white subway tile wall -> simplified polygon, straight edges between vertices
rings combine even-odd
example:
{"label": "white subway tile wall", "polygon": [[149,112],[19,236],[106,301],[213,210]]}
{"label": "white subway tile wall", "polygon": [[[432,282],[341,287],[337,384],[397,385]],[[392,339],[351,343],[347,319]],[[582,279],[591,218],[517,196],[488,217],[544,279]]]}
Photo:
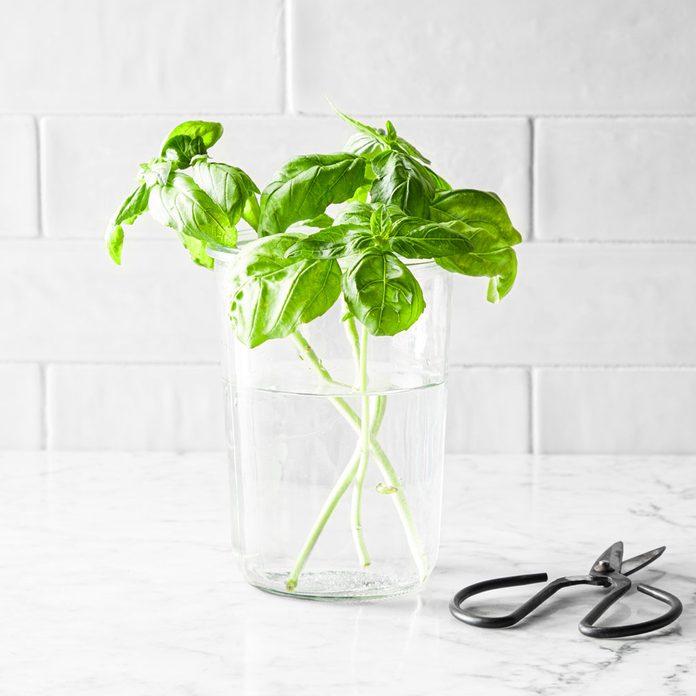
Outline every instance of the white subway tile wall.
{"label": "white subway tile wall", "polygon": [[53,365],[48,368],[46,385],[48,413],[47,444],[53,450],[222,450],[225,439],[223,411],[220,406],[223,401],[223,391],[219,367],[215,365]]}
{"label": "white subway tile wall", "polygon": [[5,30],[0,49],[0,303],[0,449],[221,450],[224,437],[215,290],[211,274],[193,266],[172,236],[147,219],[128,229],[122,267],[111,264],[101,240],[108,219],[130,186],[138,164],[154,155],[163,136],[178,121],[193,117],[220,119],[227,130],[216,154],[243,167],[262,184],[294,153],[339,150],[350,130],[330,113],[327,96],[344,110],[378,121],[393,116],[400,131],[429,155],[440,172],[459,186],[498,191],[524,236],[517,287],[499,306],[487,304],[483,279],[457,279],[453,308],[448,450],[455,452],[574,452],[643,453],[696,451],[696,231],[690,210],[696,183],[696,3],[674,0],[668,13],[657,0],[586,1],[569,8],[553,0],[437,0],[330,1],[324,0],[202,0],[198,3],[68,0],[60,3],[0,1]]}

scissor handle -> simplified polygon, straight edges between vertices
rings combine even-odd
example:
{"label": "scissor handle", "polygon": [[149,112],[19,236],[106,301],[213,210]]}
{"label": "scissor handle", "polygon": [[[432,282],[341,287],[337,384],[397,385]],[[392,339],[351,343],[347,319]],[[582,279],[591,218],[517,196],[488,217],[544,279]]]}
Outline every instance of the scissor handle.
{"label": "scissor handle", "polygon": [[545,573],[503,577],[477,583],[464,588],[455,594],[450,603],[449,608],[452,615],[459,620],[471,625],[484,628],[502,628],[515,625],[560,589],[578,584],[594,584],[589,576],[572,577],[553,580],[513,612],[503,616],[479,616],[461,606],[466,599],[472,596],[492,590],[527,585],[547,581],[549,576]]}
{"label": "scissor handle", "polygon": [[623,637],[642,634],[662,628],[675,621],[681,614],[683,610],[683,605],[677,597],[666,591],[653,587],[641,584],[636,585],[638,591],[668,605],[669,609],[662,615],[652,619],[637,623],[618,626],[595,626],[594,623],[630,588],[630,581],[623,582],[614,580],[610,591],[582,620],[579,625],[579,630],[586,636],[597,638],[608,638]]}

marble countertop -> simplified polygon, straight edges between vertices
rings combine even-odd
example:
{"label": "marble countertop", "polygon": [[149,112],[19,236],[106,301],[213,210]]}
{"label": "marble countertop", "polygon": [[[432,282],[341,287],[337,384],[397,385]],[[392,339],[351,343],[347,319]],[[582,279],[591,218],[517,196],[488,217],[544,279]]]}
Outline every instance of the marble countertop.
{"label": "marble countertop", "polygon": [[[0,455],[0,690],[1,696],[190,696],[300,694],[330,696],[374,694],[491,696],[521,694],[686,696],[696,693],[696,457],[466,457],[450,459],[447,466],[443,537],[439,566],[421,595],[368,604],[328,604],[278,598],[248,587],[241,579],[229,546],[227,474],[223,455],[5,454]],[[590,640],[577,632],[577,622],[602,592],[596,588],[566,589],[542,614],[515,629],[487,631],[463,625],[448,615],[447,602],[457,588],[478,580],[512,573],[549,571],[550,576],[585,573],[602,548],[621,538],[629,556],[666,543],[666,555],[633,577],[680,595],[686,609],[678,623],[653,635],[619,640]],[[642,620],[657,611],[648,598],[632,593],[612,611],[615,623]],[[513,598],[526,596],[524,587]]]}

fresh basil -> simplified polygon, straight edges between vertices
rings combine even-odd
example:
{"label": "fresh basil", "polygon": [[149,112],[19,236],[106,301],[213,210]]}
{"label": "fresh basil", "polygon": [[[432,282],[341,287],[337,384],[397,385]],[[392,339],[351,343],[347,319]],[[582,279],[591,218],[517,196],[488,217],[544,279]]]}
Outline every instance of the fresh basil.
{"label": "fresh basil", "polygon": [[112,259],[115,263],[120,265],[124,238],[124,234],[123,225],[132,225],[138,217],[148,210],[148,206],[149,192],[148,187],[145,183],[141,183],[128,197],[121,206],[110,222],[107,231],[106,236],[107,248]]}
{"label": "fresh basil", "polygon": [[431,215],[434,219],[451,222],[462,222],[469,228],[464,232],[471,244],[471,251],[465,254],[436,259],[439,265],[448,271],[473,276],[485,276],[489,278],[487,297],[490,302],[498,302],[508,294],[515,282],[517,271],[517,258],[512,246],[521,242],[521,235],[513,226],[504,204],[495,194],[476,190],[455,190],[437,195],[431,206]]}
{"label": "fresh basil", "polygon": [[374,237],[381,240],[386,240],[392,235],[393,224],[387,206],[379,205],[372,213],[370,220],[370,229]]}
{"label": "fresh basil", "polygon": [[226,213],[231,225],[236,225],[242,217],[245,207],[250,199],[255,198],[255,194],[259,193],[258,187],[244,171],[236,167],[222,163],[212,161],[205,156],[195,158],[192,163],[192,176],[197,185]]}
{"label": "fresh basil", "polygon": [[472,246],[469,240],[459,231],[462,227],[461,223],[440,223],[406,217],[397,220],[394,226],[394,233],[390,241],[391,249],[400,256],[411,259],[428,259],[446,257],[458,254],[465,254],[471,251]]}
{"label": "fresh basil", "polygon": [[164,186],[168,184],[174,166],[172,162],[160,158],[156,158],[146,163],[140,165],[139,170],[138,179],[144,182],[148,188],[158,184]]}
{"label": "fresh basil", "polygon": [[509,293],[515,281],[517,272],[517,258],[514,250],[508,247],[486,252],[471,252],[464,254],[437,258],[436,262],[445,270],[471,276],[484,276],[489,278],[487,297],[488,301],[495,303],[499,301]]}
{"label": "fresh basil", "polygon": [[368,228],[357,228],[352,225],[335,225],[308,236],[302,237],[288,249],[287,254],[289,258],[317,258],[321,259],[346,257],[362,252],[375,245],[375,239]]}
{"label": "fresh basil", "polygon": [[359,187],[366,183],[365,175],[366,161],[350,153],[337,153],[326,155],[307,155],[291,160],[279,171],[274,180],[263,191],[260,204],[259,236],[264,236],[284,232],[291,224],[304,220],[311,219],[325,212],[328,205],[343,202],[349,199]]}
{"label": "fresh basil", "polygon": [[[512,247],[522,240],[501,200],[495,194],[471,189],[455,189],[431,167],[430,161],[417,147],[399,135],[391,120],[379,128],[337,112],[356,131],[342,153],[301,155],[286,163],[259,196],[259,188],[241,168],[213,160],[208,152],[224,132],[219,122],[188,121],[177,126],[166,138],[158,156],[140,166],[139,183],[110,222],[106,237],[108,252],[120,264],[125,227],[149,209],[155,219],[176,231],[195,263],[210,268],[214,263],[207,253],[208,244],[236,247],[238,223],[245,219],[261,239],[243,250],[235,279],[238,285],[231,314],[240,340],[251,346],[292,333],[299,325],[328,310],[342,290],[350,316],[359,319],[373,335],[392,335],[411,326],[424,309],[423,292],[404,259],[433,260],[446,271],[489,278],[488,300],[499,301],[510,291],[517,274],[517,257]],[[318,229],[310,234],[299,234],[297,227]]]}
{"label": "fresh basil", "polygon": [[521,235],[513,226],[505,206],[496,194],[482,191],[466,189],[459,189],[438,194],[430,204],[430,217],[435,220],[444,221],[459,220],[478,230],[477,239],[472,239],[475,248],[480,249],[502,248],[520,243],[522,239]]}
{"label": "fresh basil", "polygon": [[386,151],[376,156],[372,161],[372,166],[375,177],[371,190],[371,201],[398,206],[405,214],[423,218],[429,218],[429,206],[435,194],[435,186],[422,165],[404,154],[394,151]]}
{"label": "fresh basil", "polygon": [[287,251],[301,239],[299,235],[288,233],[271,236],[257,240],[244,247],[234,265],[231,277],[233,291],[230,307],[230,318],[237,337],[244,344],[253,348],[270,339],[286,337],[295,331],[300,324],[309,322],[328,311],[338,298],[341,291],[341,269],[334,259],[320,259],[288,258]]}
{"label": "fresh basil", "polygon": [[314,218],[306,220],[300,221],[296,224],[300,226],[315,228],[319,228],[323,229],[332,225],[334,221],[330,216],[325,213],[322,213]]}
{"label": "fresh basil", "polygon": [[220,123],[203,121],[187,121],[174,128],[166,138],[161,148],[161,157],[174,163],[177,168],[184,168],[189,166],[191,159],[197,155],[203,155],[207,153],[207,149],[216,143],[222,135],[224,129]]}
{"label": "fresh basil", "polygon": [[375,207],[365,202],[355,201],[347,204],[345,208],[336,215],[335,224],[340,225],[353,225],[359,227],[363,227],[370,228],[370,223]]}
{"label": "fresh basil", "polygon": [[177,171],[166,186],[157,185],[152,188],[149,199],[149,206],[152,216],[160,223],[175,230],[181,237],[192,237],[208,243],[213,243],[234,248],[237,240],[237,232],[224,211],[187,175]]}
{"label": "fresh basil", "polygon": [[367,329],[373,336],[393,335],[410,327],[424,311],[425,303],[421,287],[413,274],[403,262],[390,252],[370,251],[360,257],[343,276],[343,294],[349,310]]}

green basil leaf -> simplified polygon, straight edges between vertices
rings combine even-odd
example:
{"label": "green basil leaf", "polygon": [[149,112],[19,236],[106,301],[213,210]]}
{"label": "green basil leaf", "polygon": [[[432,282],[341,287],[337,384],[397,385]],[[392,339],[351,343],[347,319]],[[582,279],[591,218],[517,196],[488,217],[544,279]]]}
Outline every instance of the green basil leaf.
{"label": "green basil leaf", "polygon": [[207,149],[204,144],[202,138],[197,136],[192,138],[184,135],[180,135],[170,139],[167,143],[166,151],[163,155],[167,161],[171,162],[174,167],[178,169],[184,169],[188,167],[194,157],[207,154]]}
{"label": "green basil leaf", "polygon": [[124,202],[114,217],[113,224],[133,224],[138,217],[147,211],[149,194],[146,183],[141,183],[128,197]]}
{"label": "green basil leaf", "polygon": [[192,175],[195,182],[227,215],[231,225],[236,225],[241,218],[247,201],[260,191],[257,186],[243,170],[229,165],[212,161],[205,157],[200,157],[193,160],[192,165]]}
{"label": "green basil leaf", "polygon": [[396,253],[404,257],[412,259],[425,259],[436,258],[468,253],[472,248],[470,241],[464,236],[459,231],[464,224],[457,221],[446,223],[440,223],[414,218],[405,217],[397,220],[394,225],[394,233],[390,240],[391,249]]}
{"label": "green basil leaf", "polygon": [[371,159],[379,152],[387,150],[394,150],[421,161],[427,165],[431,162],[418,149],[409,142],[398,135],[392,121],[386,120],[385,129],[376,128],[362,122],[339,111],[334,107],[336,114],[359,132],[351,137],[344,148],[345,150],[362,156]]}
{"label": "green basil leaf", "polygon": [[157,158],[145,163],[141,164],[139,168],[139,179],[145,183],[148,188],[158,184],[163,186],[168,183],[172,170],[173,166],[172,162]]}
{"label": "green basil leaf", "polygon": [[392,253],[376,251],[370,251],[358,259],[343,277],[343,293],[349,310],[367,329],[373,335],[393,335],[410,327],[424,311],[425,303],[420,285],[410,270]]}
{"label": "green basil leaf", "polygon": [[211,242],[229,247],[235,247],[237,239],[237,231],[223,210],[188,175],[176,172],[167,186],[156,186],[152,188],[149,200],[150,211],[155,219],[162,224],[175,230],[182,238],[186,236],[195,238],[205,242]]}
{"label": "green basil leaf", "polygon": [[371,173],[368,177],[367,172],[368,167],[366,170],[366,177],[370,182],[362,186],[358,187],[349,202],[360,202],[364,203],[367,202],[372,184],[371,182],[372,178]]}
{"label": "green basil leaf", "polygon": [[379,154],[371,163],[376,178],[372,185],[371,194],[371,201],[396,205],[406,214],[427,219],[429,215],[429,205],[435,194],[435,188],[432,181],[421,164],[399,152],[390,151]]}
{"label": "green basil leaf", "polygon": [[196,264],[206,268],[213,268],[214,262],[213,258],[207,254],[207,243],[194,237],[183,234],[180,237],[184,246],[188,251],[192,259]]}
{"label": "green basil leaf", "polygon": [[187,121],[176,126],[165,139],[161,149],[161,156],[173,162],[177,167],[184,168],[188,166],[192,158],[196,155],[206,154],[207,149],[221,138],[223,131],[223,127],[220,123],[203,121]]}
{"label": "green basil leaf", "polygon": [[370,228],[374,237],[381,239],[386,239],[392,234],[392,221],[389,215],[387,206],[383,205],[379,205],[372,214],[370,220]]}
{"label": "green basil leaf", "polygon": [[446,270],[470,276],[485,276],[489,277],[487,297],[488,301],[495,303],[499,301],[507,295],[513,286],[517,272],[517,258],[515,252],[511,247],[484,252],[473,252],[461,255],[457,255],[436,259],[437,264]]}
{"label": "green basil leaf", "polygon": [[363,252],[374,245],[375,240],[368,229],[357,229],[352,225],[338,225],[324,229],[319,232],[302,238],[287,250],[288,258],[316,258],[323,259],[344,257]]}
{"label": "green basil leaf", "polygon": [[374,211],[374,207],[368,203],[359,201],[355,201],[350,203],[336,215],[335,222],[336,225],[352,225],[360,227],[370,228],[371,217]]}
{"label": "green basil leaf", "polygon": [[357,189],[366,183],[365,174],[366,162],[361,158],[348,152],[324,155],[309,155],[296,158],[287,163],[264,190],[261,197],[259,229],[260,236],[283,232],[292,224],[299,221],[313,218],[325,212],[328,205],[343,202],[351,198]]}
{"label": "green basil leaf", "polygon": [[329,227],[333,224],[334,220],[328,214],[322,213],[314,218],[298,222],[297,224],[306,227],[320,228],[323,229]]}
{"label": "green basil leaf", "polygon": [[336,114],[360,133],[373,139],[373,141],[379,142],[386,146],[388,143],[387,135],[385,131],[361,122],[357,119],[342,112],[333,107]]}
{"label": "green basil leaf", "polygon": [[369,160],[385,149],[383,141],[369,134],[359,132],[350,136],[343,149],[348,152],[358,155]]}
{"label": "green basil leaf", "polygon": [[145,183],[141,183],[127,198],[121,206],[110,222],[106,234],[107,248],[112,259],[116,264],[120,265],[122,252],[122,248],[124,237],[124,231],[122,225],[129,224],[133,224],[138,217],[148,210],[148,206],[149,192],[148,187]]}
{"label": "green basil leaf", "polygon": [[258,201],[256,195],[254,195],[247,199],[242,213],[242,217],[254,230],[258,230],[260,210]]}
{"label": "green basil leaf", "polygon": [[117,265],[121,265],[122,249],[124,238],[124,231],[122,225],[110,225],[107,230],[105,237],[108,252],[111,258]]}
{"label": "green basil leaf", "polygon": [[520,233],[514,228],[504,205],[496,194],[477,190],[454,190],[438,194],[431,204],[429,217],[434,220],[443,221],[460,220],[478,231],[470,240],[475,251],[490,251],[496,249],[502,249],[520,243],[522,239]]}
{"label": "green basil leaf", "polygon": [[338,298],[341,290],[341,270],[336,260],[287,258],[287,251],[302,238],[298,235],[288,233],[259,239],[243,247],[233,267],[231,280],[233,289],[230,308],[230,318],[237,337],[243,343],[252,348],[270,339],[286,337],[296,330],[300,324],[309,322],[328,311]]}
{"label": "green basil leaf", "polygon": [[452,187],[447,181],[431,169],[431,168],[424,165],[424,169],[427,173],[432,182],[437,192],[442,191],[451,191]]}
{"label": "green basil leaf", "polygon": [[399,150],[410,157],[420,160],[425,164],[429,164],[432,162],[427,158],[413,145],[402,137],[396,137],[393,146],[394,149]]}

